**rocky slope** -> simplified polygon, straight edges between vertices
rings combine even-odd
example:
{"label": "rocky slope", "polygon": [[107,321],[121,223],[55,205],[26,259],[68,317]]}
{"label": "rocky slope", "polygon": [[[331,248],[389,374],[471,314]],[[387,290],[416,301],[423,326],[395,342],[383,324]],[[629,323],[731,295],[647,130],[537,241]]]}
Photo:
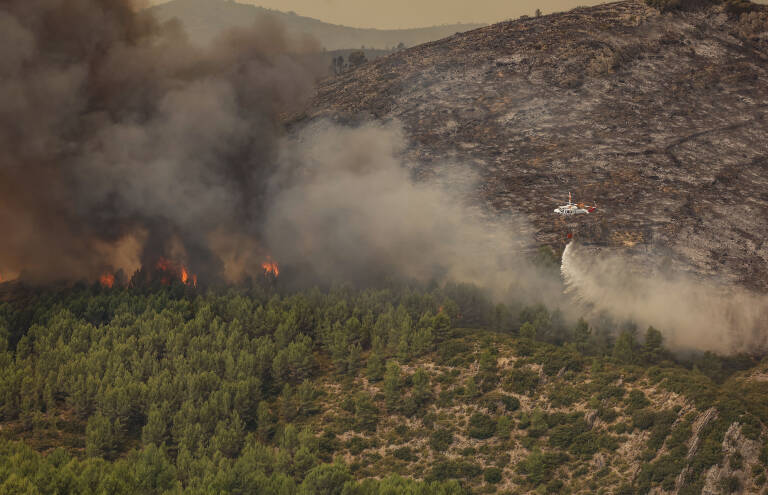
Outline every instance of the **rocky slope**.
{"label": "rocky slope", "polygon": [[[581,241],[612,248],[651,247],[703,274],[717,274],[753,287],[768,289],[768,220],[768,35],[768,14],[765,10],[737,16],[718,6],[683,12],[661,13],[638,0],[629,0],[537,18],[528,18],[482,28],[394,54],[322,83],[312,104],[297,121],[327,117],[346,122],[369,117],[400,120],[410,138],[412,158],[418,158],[422,177],[448,160],[459,161],[482,176],[478,191],[494,209],[522,211],[531,219],[539,242],[557,245],[574,229]],[[599,203],[599,214],[566,223],[550,213],[571,191],[577,200]]]}

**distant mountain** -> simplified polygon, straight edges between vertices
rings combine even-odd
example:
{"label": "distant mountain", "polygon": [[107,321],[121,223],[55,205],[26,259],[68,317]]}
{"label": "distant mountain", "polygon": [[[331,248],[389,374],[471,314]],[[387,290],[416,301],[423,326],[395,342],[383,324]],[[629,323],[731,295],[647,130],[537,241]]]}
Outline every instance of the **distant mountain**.
{"label": "distant mountain", "polygon": [[401,43],[408,47],[443,38],[459,32],[467,31],[483,25],[477,24],[455,24],[415,29],[387,30],[354,28],[326,23],[315,19],[235,2],[231,0],[172,0],[166,3],[153,7],[149,10],[161,21],[166,21],[176,18],[181,21],[191,39],[196,42],[206,43],[224,30],[234,27],[248,27],[264,16],[269,16],[282,22],[291,33],[312,35],[328,50],[337,50],[364,47],[379,49],[394,47]]}

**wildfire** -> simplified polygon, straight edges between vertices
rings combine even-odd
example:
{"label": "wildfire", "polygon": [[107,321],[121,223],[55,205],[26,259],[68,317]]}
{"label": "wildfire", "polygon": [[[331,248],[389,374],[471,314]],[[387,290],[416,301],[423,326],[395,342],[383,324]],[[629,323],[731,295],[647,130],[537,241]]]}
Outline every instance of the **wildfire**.
{"label": "wildfire", "polygon": [[190,274],[189,270],[182,264],[171,261],[163,257],[162,257],[156,262],[155,269],[163,274],[159,281],[164,285],[169,285],[175,280],[179,280],[183,284],[193,287],[197,286],[197,274]]}
{"label": "wildfire", "polygon": [[262,267],[266,275],[267,274],[273,274],[276,278],[279,274],[279,264],[268,257],[267,261],[262,263]]}
{"label": "wildfire", "polygon": [[113,287],[115,283],[115,275],[111,273],[106,273],[102,275],[101,275],[99,279],[99,282],[102,287],[107,288],[113,288]]}

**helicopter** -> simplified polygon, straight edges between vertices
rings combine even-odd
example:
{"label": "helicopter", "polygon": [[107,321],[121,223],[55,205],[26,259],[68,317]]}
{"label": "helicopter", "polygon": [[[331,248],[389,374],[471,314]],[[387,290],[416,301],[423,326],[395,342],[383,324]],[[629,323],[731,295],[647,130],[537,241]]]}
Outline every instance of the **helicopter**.
{"label": "helicopter", "polygon": [[589,214],[595,211],[598,208],[595,206],[589,206],[582,203],[577,204],[572,202],[572,197],[569,191],[569,197],[567,205],[560,206],[554,209],[554,213],[561,215],[565,217],[585,214]]}

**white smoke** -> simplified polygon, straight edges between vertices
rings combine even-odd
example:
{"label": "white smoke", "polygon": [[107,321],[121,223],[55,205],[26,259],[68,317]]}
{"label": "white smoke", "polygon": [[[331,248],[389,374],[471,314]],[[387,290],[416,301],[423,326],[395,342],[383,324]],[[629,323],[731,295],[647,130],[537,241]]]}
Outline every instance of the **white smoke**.
{"label": "white smoke", "polygon": [[740,352],[756,352],[768,348],[768,296],[750,292],[744,289],[697,278],[690,274],[640,266],[639,261],[627,255],[595,253],[571,242],[563,252],[561,272],[569,292],[595,313],[604,312],[619,320],[631,320],[643,326],[652,325],[664,334],[668,347],[674,350],[695,350],[725,353]]}
{"label": "white smoke", "polygon": [[319,280],[364,282],[389,275],[425,281],[444,280],[473,283],[500,293],[514,286],[522,297],[550,294],[560,281],[538,273],[525,256],[523,248],[535,244],[525,223],[520,217],[489,215],[478,207],[473,192],[477,190],[477,179],[463,167],[446,163],[438,167],[436,180],[414,181],[412,170],[418,166],[404,160],[407,141],[400,125],[369,123],[356,127],[344,127],[328,122],[316,122],[285,142],[282,148],[278,173],[273,177],[263,236],[270,251],[283,263],[292,265],[303,264]]}

